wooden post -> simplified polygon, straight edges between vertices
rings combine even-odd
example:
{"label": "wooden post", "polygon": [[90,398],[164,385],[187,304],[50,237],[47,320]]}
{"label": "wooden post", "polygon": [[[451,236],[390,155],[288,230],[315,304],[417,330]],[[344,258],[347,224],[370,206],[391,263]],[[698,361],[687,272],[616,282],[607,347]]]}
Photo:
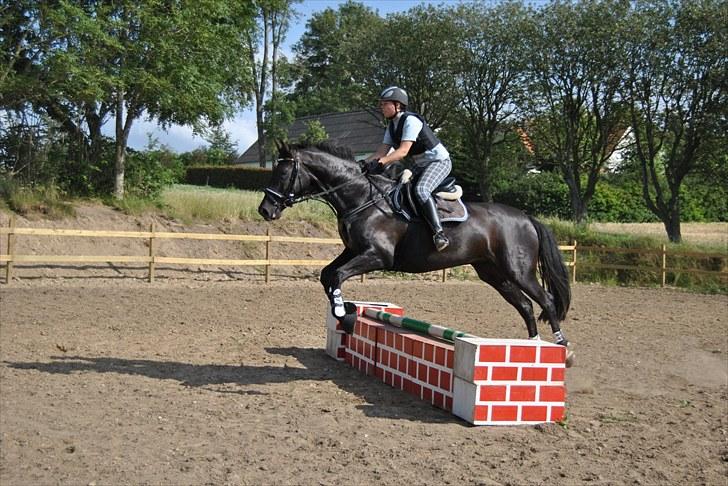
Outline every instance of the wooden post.
{"label": "wooden post", "polygon": [[269,225],[267,229],[267,234],[268,238],[266,241],[265,259],[267,261],[265,273],[265,283],[269,283],[271,266],[270,264],[271,248],[271,229]]}
{"label": "wooden post", "polygon": [[366,282],[365,281],[365,275],[367,274],[362,273],[360,277],[361,284],[362,283]]}
{"label": "wooden post", "polygon": [[661,272],[661,287],[665,288],[666,282],[666,245],[662,243],[662,251]]}
{"label": "wooden post", "polygon": [[447,269],[443,269],[442,272],[442,283],[445,283],[447,278]]}
{"label": "wooden post", "polygon": [[155,224],[151,222],[150,227],[150,232],[151,234],[149,240],[149,255],[150,259],[149,266],[149,277],[148,279],[149,283],[153,283],[155,276],[155,265],[154,261],[155,253],[155,239],[154,235],[155,231]]}
{"label": "wooden post", "polygon": [[11,215],[9,223],[9,230],[8,236],[7,243],[9,259],[6,265],[6,284],[10,284],[12,277],[13,264],[15,249],[15,238],[14,231],[16,224],[15,215]]}
{"label": "wooden post", "polygon": [[575,239],[573,242],[573,246],[572,263],[573,261],[572,270],[572,284],[576,284],[576,275],[577,253],[577,242]]}

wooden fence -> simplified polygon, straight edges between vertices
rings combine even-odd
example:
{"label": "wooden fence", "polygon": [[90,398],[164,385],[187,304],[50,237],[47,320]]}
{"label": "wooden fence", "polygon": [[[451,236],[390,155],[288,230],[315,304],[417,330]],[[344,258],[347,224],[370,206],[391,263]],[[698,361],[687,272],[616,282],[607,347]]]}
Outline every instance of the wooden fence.
{"label": "wooden fence", "polygon": [[[148,231],[121,231],[33,228],[17,228],[13,217],[7,228],[0,228],[0,236],[7,235],[6,253],[0,253],[0,262],[5,262],[6,267],[5,284],[12,281],[15,263],[139,263],[148,265],[148,281],[153,282],[155,278],[155,266],[159,264],[239,266],[265,266],[265,283],[270,281],[271,268],[275,266],[306,266],[321,267],[328,264],[330,260],[304,259],[273,259],[273,244],[277,242],[325,245],[343,245],[339,238],[320,238],[277,236],[271,235],[270,230],[264,235],[219,234],[161,232],[156,230],[153,223]],[[578,261],[579,267],[649,271],[661,275],[661,284],[665,287],[668,272],[692,273],[711,275],[728,280],[728,270],[726,266],[728,254],[717,253],[677,252],[668,250],[665,244],[660,250],[614,248],[585,246],[579,246],[575,240],[571,245],[560,245],[559,249],[564,252],[566,265],[570,268],[572,282],[576,282]],[[16,250],[16,239],[20,236],[40,237],[45,236],[111,238],[135,238],[148,240],[148,253],[144,255],[105,255],[101,256],[18,254]],[[232,259],[186,258],[157,255],[157,242],[164,239],[183,239],[252,242],[265,243],[265,259]],[[642,255],[652,254],[661,256],[661,266],[602,264],[577,260],[577,249],[584,252],[635,253]],[[674,256],[686,256],[721,259],[721,270],[717,271],[667,266],[668,258]],[[447,270],[442,270],[442,282],[447,280]]]}

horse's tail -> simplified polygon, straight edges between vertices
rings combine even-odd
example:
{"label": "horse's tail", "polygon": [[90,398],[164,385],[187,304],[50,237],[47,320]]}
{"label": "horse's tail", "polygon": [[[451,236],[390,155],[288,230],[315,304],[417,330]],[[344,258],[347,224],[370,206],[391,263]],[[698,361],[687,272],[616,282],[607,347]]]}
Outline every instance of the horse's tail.
{"label": "horse's tail", "polygon": [[[555,238],[550,230],[544,225],[534,218],[529,216],[530,220],[537,232],[539,243],[539,269],[546,290],[552,295],[557,317],[560,321],[564,320],[569,309],[571,300],[570,279],[569,275],[563,262],[562,256]],[[543,319],[543,312],[539,318]]]}

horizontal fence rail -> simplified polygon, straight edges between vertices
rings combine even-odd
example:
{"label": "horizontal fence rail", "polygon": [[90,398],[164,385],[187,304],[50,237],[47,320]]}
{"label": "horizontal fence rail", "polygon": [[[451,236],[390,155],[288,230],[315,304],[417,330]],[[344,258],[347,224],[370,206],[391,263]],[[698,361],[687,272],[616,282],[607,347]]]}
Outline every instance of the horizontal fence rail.
{"label": "horizontal fence rail", "polygon": [[[13,264],[18,263],[138,263],[148,265],[148,280],[153,283],[155,276],[155,268],[157,264],[235,266],[265,266],[265,281],[269,283],[271,267],[280,266],[304,266],[321,267],[329,264],[331,260],[309,259],[284,259],[272,258],[272,243],[290,243],[344,246],[339,238],[324,238],[277,236],[269,232],[265,235],[182,233],[156,231],[153,223],[148,231],[90,230],[16,227],[12,217],[9,226],[0,230],[0,235],[7,235],[7,253],[0,253],[0,263],[4,262],[6,266],[6,283],[10,283],[13,277]],[[670,251],[663,244],[660,250],[580,246],[575,241],[570,245],[558,245],[566,257],[564,263],[570,270],[572,282],[576,282],[578,260],[578,268],[617,270],[648,271],[661,275],[661,285],[665,286],[667,273],[690,273],[714,276],[720,279],[728,279],[728,270],[726,266],[728,254]],[[40,237],[44,236],[106,238],[134,238],[147,240],[149,249],[147,255],[59,255],[17,254],[15,241],[18,236]],[[190,258],[157,255],[157,243],[165,239],[181,239],[219,241],[255,242],[265,244],[265,258],[257,259]],[[577,260],[578,252],[586,254],[595,253],[649,255],[660,257],[660,266],[634,265],[590,262],[581,258]],[[721,259],[720,271],[670,266],[666,265],[669,258],[680,256]],[[447,280],[447,268],[442,273],[442,282]]]}

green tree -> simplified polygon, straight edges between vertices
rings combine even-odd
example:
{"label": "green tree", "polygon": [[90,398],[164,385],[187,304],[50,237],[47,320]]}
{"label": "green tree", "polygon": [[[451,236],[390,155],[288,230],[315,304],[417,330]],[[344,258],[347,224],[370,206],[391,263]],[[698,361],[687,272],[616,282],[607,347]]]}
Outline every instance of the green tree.
{"label": "green tree", "polygon": [[587,0],[578,3],[560,2],[551,3],[538,12],[533,33],[529,70],[531,78],[527,96],[522,102],[529,112],[526,130],[534,144],[536,156],[559,169],[569,189],[572,218],[577,224],[584,221],[601,172],[614,150],[625,128],[625,114],[619,95],[622,79],[619,69],[623,22],[630,3],[620,0]]}
{"label": "green tree", "polygon": [[366,42],[360,42],[356,52],[358,71],[354,79],[360,79],[370,94],[371,104],[376,101],[376,96],[385,86],[398,85],[408,92],[410,103],[408,109],[417,112],[426,118],[430,126],[435,129],[443,127],[453,114],[453,109],[461,102],[461,94],[458,88],[460,68],[456,54],[461,34],[456,9],[420,5],[406,12],[388,15],[386,22],[374,26]]}
{"label": "green tree", "polygon": [[[266,123],[266,104],[270,98],[272,105],[269,110],[277,113],[279,73],[278,72],[280,48],[295,13],[292,8],[293,0],[256,0],[249,3],[254,7],[256,15],[256,28],[249,31],[246,37],[248,57],[254,86],[253,92],[258,136],[258,156],[260,167],[266,167],[266,126],[270,127],[271,123]],[[243,93],[248,93],[248,86],[243,83],[242,88]]]}
{"label": "green tree", "polygon": [[306,131],[300,136],[298,141],[302,143],[314,144],[320,142],[327,140],[329,138],[327,133],[323,125],[317,120],[312,120],[306,123]]}
{"label": "green tree", "polygon": [[[61,0],[57,2],[24,2],[25,28],[29,30],[23,50],[13,68],[15,82],[23,81],[29,88],[26,94],[16,91],[8,104],[29,103],[55,120],[71,135],[83,134],[82,138],[89,141],[92,153],[96,153],[95,144],[102,143],[101,127],[109,116],[113,116],[115,129],[114,196],[123,198],[126,147],[132,124],[141,116],[155,117],[165,124],[192,124],[204,119],[217,124],[231,113],[240,100],[240,84],[247,85],[248,66],[243,34],[250,30],[253,13],[246,2],[232,3],[221,0],[206,0],[187,4],[158,2],[153,0],[116,2],[90,1],[80,3]],[[82,120],[89,127],[85,130],[77,120]]]}
{"label": "green tree", "polygon": [[491,202],[496,178],[503,173],[498,163],[504,160],[493,156],[495,146],[502,143],[521,144],[518,135],[511,125],[517,115],[517,101],[522,95],[527,57],[530,53],[530,47],[523,33],[530,27],[530,12],[520,3],[503,3],[495,7],[487,7],[480,4],[469,4],[458,9],[457,16],[460,20],[461,44],[458,54],[462,63],[459,90],[463,99],[455,123],[463,134],[463,143],[468,162],[469,172],[473,173],[478,183],[482,199]]}
{"label": "green tree", "polygon": [[209,144],[206,150],[207,160],[207,164],[220,165],[229,164],[233,162],[237,154],[235,143],[231,139],[229,132],[219,125],[216,125],[205,130],[203,137]]}
{"label": "green tree", "polygon": [[339,6],[337,10],[328,8],[321,12],[313,14],[301,39],[294,47],[296,58],[292,68],[295,79],[293,90],[288,98],[295,106],[295,116],[299,117],[315,114],[350,111],[372,106],[374,97],[365,80],[366,76],[359,67],[361,46],[367,44],[371,45],[375,38],[372,33],[385,21],[369,8],[358,2],[349,1]]}
{"label": "green tree", "polygon": [[728,149],[726,142],[728,107],[726,88],[728,77],[728,28],[725,21],[728,16],[728,5],[725,1],[705,0],[700,2],[678,1],[640,2],[627,19],[632,28],[625,40],[627,68],[625,95],[635,136],[634,154],[640,168],[643,196],[648,208],[662,221],[670,241],[681,242],[681,187],[687,175],[722,158]]}

